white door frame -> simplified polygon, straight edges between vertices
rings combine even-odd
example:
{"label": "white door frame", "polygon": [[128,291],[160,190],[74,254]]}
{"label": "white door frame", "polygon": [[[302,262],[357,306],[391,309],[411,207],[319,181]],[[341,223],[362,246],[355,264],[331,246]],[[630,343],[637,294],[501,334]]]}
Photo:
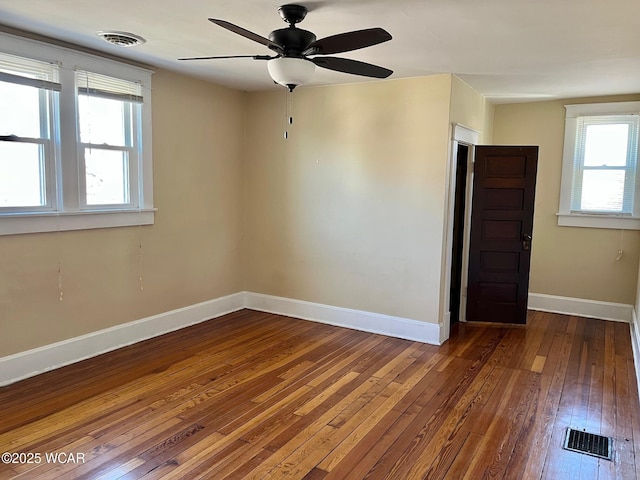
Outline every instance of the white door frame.
{"label": "white door frame", "polygon": [[469,146],[466,188],[466,192],[462,270],[462,278],[459,321],[466,321],[466,309],[468,273],[470,227],[473,176],[474,148],[479,142],[480,133],[463,125],[453,123],[451,130],[451,143],[449,160],[447,168],[446,185],[446,197],[447,201],[445,218],[443,268],[441,276],[441,306],[440,310],[441,342],[449,338],[451,322],[451,314],[449,310],[453,239],[453,224],[455,205],[455,190],[457,167],[458,146],[461,144]]}

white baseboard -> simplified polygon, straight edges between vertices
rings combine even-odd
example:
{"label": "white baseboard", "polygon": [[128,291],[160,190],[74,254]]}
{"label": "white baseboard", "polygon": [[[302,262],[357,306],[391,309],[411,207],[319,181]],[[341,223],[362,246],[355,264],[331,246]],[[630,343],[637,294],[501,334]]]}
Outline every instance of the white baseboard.
{"label": "white baseboard", "polygon": [[528,309],[592,318],[630,323],[632,318],[633,305],[590,300],[577,298],[557,296],[544,294],[529,293],[528,304]]}
{"label": "white baseboard", "polygon": [[[441,346],[448,336],[448,324],[439,324],[310,302],[249,292],[240,292],[234,294],[171,311],[12,355],[0,358],[0,387],[29,377],[154,337],[246,308],[307,320]],[[536,310],[630,323],[637,378],[640,380],[640,327],[636,312],[632,305],[604,302],[542,294],[530,293],[528,308]]]}
{"label": "white baseboard", "polygon": [[151,338],[246,308],[289,316],[374,333],[438,345],[442,343],[443,326],[409,319],[266,295],[246,292],[235,294],[189,306],[48,345],[0,358],[0,387],[5,385]]}
{"label": "white baseboard", "polygon": [[238,293],[131,322],[12,355],[0,358],[0,387],[29,377],[92,357],[129,345],[236,311],[244,308],[244,293]]}
{"label": "white baseboard", "polygon": [[373,333],[431,344],[439,346],[442,342],[441,337],[442,325],[410,319],[351,309],[255,293],[245,292],[245,306],[250,309],[283,315]]}

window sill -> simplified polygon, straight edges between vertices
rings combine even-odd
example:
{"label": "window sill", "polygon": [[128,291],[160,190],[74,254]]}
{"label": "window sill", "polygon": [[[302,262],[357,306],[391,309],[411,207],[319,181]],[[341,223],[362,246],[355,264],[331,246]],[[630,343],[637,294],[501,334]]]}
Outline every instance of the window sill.
{"label": "window sill", "polygon": [[631,230],[640,230],[640,217],[607,215],[574,214],[564,213],[557,213],[558,221],[558,226],[595,228]]}
{"label": "window sill", "polygon": [[154,221],[154,216],[156,209],[146,209],[136,210],[98,210],[57,213],[43,212],[24,214],[0,214],[0,235],[6,235],[63,231],[92,229],[147,225],[152,225]]}

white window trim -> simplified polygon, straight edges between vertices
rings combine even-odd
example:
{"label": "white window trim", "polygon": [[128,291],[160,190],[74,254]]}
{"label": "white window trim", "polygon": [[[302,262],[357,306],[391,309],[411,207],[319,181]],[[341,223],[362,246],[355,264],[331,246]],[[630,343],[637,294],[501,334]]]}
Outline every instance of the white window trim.
{"label": "white window trim", "polygon": [[[154,224],[154,218],[152,154],[151,97],[151,81],[152,71],[142,68],[70,49],[0,32],[0,43],[3,52],[14,55],[48,61],[56,61],[61,65],[62,94],[75,94],[74,71],[80,69],[115,77],[141,82],[143,87],[142,130],[142,157],[140,163],[142,182],[138,196],[139,207],[133,208],[110,208],[80,209],[77,189],[73,189],[73,182],[64,182],[65,192],[58,191],[56,201],[59,205],[65,196],[66,209],[62,211],[41,211],[30,213],[0,213],[0,235],[132,226]],[[70,142],[61,141],[62,148],[58,160],[78,162],[75,139]],[[65,115],[75,117],[75,112],[60,111],[61,117]],[[61,102],[60,109],[64,109],[66,105]]]}
{"label": "white window trim", "polygon": [[565,105],[566,112],[562,172],[561,182],[559,211],[557,215],[559,226],[618,229],[640,230],[640,216],[626,216],[611,214],[591,214],[571,212],[571,196],[576,136],[578,124],[577,118],[583,116],[640,114],[640,102],[614,102],[608,103]]}

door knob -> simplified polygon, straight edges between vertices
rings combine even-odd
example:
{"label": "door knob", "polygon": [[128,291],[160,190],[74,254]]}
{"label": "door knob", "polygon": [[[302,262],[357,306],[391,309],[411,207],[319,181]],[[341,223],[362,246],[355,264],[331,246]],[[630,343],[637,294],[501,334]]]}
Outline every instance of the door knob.
{"label": "door knob", "polygon": [[522,246],[523,250],[527,251],[530,250],[531,244],[532,236],[528,234],[524,234],[522,237]]}

